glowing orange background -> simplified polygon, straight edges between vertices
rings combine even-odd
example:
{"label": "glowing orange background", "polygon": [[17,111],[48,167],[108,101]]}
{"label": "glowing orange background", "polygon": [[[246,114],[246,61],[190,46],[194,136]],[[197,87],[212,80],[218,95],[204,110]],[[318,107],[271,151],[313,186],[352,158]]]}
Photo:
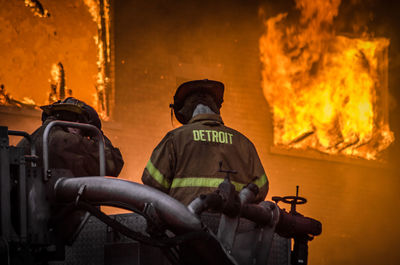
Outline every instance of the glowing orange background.
{"label": "glowing orange background", "polygon": [[[120,178],[138,181],[152,150],[167,132],[172,129],[168,105],[178,84],[188,79],[207,78],[220,80],[226,84],[225,101],[222,108],[222,116],[226,124],[242,132],[252,140],[258,151],[270,181],[270,190],[267,200],[276,195],[294,195],[296,185],[300,185],[300,195],[308,198],[308,203],[297,208],[302,214],[316,218],[323,222],[323,234],[309,244],[309,264],[397,264],[400,257],[397,247],[400,231],[398,226],[400,198],[399,150],[396,141],[387,151],[388,163],[357,162],[353,160],[317,159],[306,155],[273,150],[273,131],[270,107],[264,97],[261,85],[261,64],[259,58],[259,39],[264,31],[263,23],[257,14],[261,3],[250,1],[210,1],[187,1],[183,3],[176,1],[112,1],[114,35],[115,105],[113,121],[104,123],[104,131],[121,150],[126,163]],[[1,20],[10,22],[0,24],[2,39],[11,38],[15,44],[0,42],[2,62],[9,66],[0,68],[0,83],[4,83],[8,91],[17,98],[29,95],[39,103],[46,99],[45,93],[49,87],[47,80],[50,76],[51,64],[62,61],[66,69],[67,86],[73,89],[75,95],[88,102],[92,100],[96,70],[96,52],[92,35],[96,33],[96,28],[86,8],[81,1],[41,1],[52,15],[47,22],[42,18],[34,18],[29,10],[23,6],[23,1],[1,1]],[[0,123],[13,129],[31,132],[40,124],[40,112],[0,107]],[[391,123],[395,136],[399,140],[398,93],[395,89],[400,83],[395,74],[399,68],[399,54],[390,50],[389,88],[392,94],[390,113]],[[272,14],[291,7],[287,4],[272,4],[265,9]],[[395,26],[385,27],[388,39],[396,35]],[[30,49],[22,48],[22,40],[29,45]],[[400,43],[394,39],[392,46]],[[75,90],[78,86],[85,89]]]}
{"label": "glowing orange background", "polygon": [[73,96],[78,97],[87,102],[92,102],[94,98],[97,71],[96,60],[96,48],[94,38],[97,34],[97,27],[83,1],[79,0],[67,1],[40,1],[49,12],[51,16],[43,18],[34,15],[29,8],[24,6],[24,1],[11,1],[1,0],[0,5],[0,22],[1,34],[0,43],[1,59],[0,84],[4,84],[6,90],[16,99],[22,100],[25,96],[34,100],[36,104],[42,105],[47,102],[50,89],[51,70],[53,64],[62,63],[66,74],[66,86],[73,91]]}

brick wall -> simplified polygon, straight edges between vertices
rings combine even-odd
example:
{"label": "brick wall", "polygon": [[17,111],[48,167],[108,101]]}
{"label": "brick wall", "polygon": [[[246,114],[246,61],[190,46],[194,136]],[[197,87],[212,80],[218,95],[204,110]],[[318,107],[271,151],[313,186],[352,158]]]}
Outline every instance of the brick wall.
{"label": "brick wall", "polygon": [[[294,195],[296,185],[300,185],[300,195],[310,200],[306,205],[298,207],[299,212],[323,221],[323,234],[310,243],[309,264],[395,264],[400,257],[395,247],[400,231],[397,225],[400,215],[397,211],[400,202],[398,165],[354,161],[350,159],[339,162],[328,159],[324,160],[271,152],[272,138],[271,114],[261,88],[261,66],[259,58],[258,40],[264,28],[258,16],[258,1],[159,1],[143,1],[114,1],[115,31],[116,119],[120,125],[119,138],[121,149],[125,156],[126,166],[121,177],[140,182],[140,176],[153,148],[172,127],[168,105],[178,84],[185,80],[206,78],[220,80],[226,84],[225,99],[221,111],[225,124],[242,132],[254,142],[270,180],[269,200],[274,195]],[[398,161],[391,152],[391,160]]]}

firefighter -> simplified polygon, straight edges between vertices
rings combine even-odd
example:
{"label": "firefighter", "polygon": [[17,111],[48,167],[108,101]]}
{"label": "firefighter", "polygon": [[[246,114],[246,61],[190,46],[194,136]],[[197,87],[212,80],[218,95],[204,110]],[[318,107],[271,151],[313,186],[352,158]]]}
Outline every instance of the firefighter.
{"label": "firefighter", "polygon": [[221,105],[223,101],[224,86],[221,82],[204,79],[192,81],[181,84],[177,89],[174,98],[174,103],[170,105],[177,119],[183,126],[168,132],[162,140],[154,150],[144,170],[142,177],[143,183],[165,192],[186,205],[201,194],[205,194],[215,191],[224,180],[226,173],[221,171],[235,171],[238,173],[230,174],[230,180],[235,187],[236,191],[240,191],[246,184],[253,183],[258,186],[259,190],[255,203],[263,201],[268,191],[268,180],[256,150],[251,141],[238,131],[225,126],[220,114]]}
{"label": "firefighter", "polygon": [[[50,131],[49,138],[49,162],[50,168],[62,168],[71,170],[74,176],[78,177],[83,176],[99,176],[99,153],[97,140],[92,133],[78,129],[78,128],[56,126]],[[49,105],[41,106],[42,111],[42,126],[37,129],[31,136],[38,152],[39,160],[39,167],[42,164],[43,134],[46,127],[51,121],[58,120],[90,124],[95,126],[101,131],[101,122],[97,113],[93,108],[82,101],[72,97],[69,97],[61,101],[61,100]],[[124,163],[120,150],[112,145],[111,141],[103,134],[105,143],[106,175],[117,177],[121,171]],[[26,153],[29,153],[29,143],[24,139],[17,145],[25,147]]]}

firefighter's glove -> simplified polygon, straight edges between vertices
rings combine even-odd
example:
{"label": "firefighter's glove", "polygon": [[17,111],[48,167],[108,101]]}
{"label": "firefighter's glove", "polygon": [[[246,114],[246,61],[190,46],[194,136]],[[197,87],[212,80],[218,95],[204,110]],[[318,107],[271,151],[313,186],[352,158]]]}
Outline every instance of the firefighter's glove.
{"label": "firefighter's glove", "polygon": [[222,213],[230,217],[234,217],[239,215],[241,206],[240,200],[237,191],[235,190],[235,186],[226,178],[218,187],[217,193],[218,192],[222,199]]}
{"label": "firefighter's glove", "polygon": [[322,223],[312,218],[306,217],[298,213],[292,214],[288,213],[284,210],[280,209],[280,214],[279,221],[276,228],[276,232],[281,236],[288,238],[295,238],[299,237],[316,236],[321,234],[322,230]]}

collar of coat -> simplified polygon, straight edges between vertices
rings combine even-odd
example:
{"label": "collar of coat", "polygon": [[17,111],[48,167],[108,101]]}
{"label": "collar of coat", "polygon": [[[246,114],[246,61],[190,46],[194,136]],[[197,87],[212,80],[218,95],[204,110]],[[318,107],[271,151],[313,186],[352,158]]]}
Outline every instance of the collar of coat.
{"label": "collar of coat", "polygon": [[188,124],[192,124],[193,123],[207,120],[210,121],[216,121],[222,124],[224,124],[220,115],[218,114],[198,114],[189,121]]}

